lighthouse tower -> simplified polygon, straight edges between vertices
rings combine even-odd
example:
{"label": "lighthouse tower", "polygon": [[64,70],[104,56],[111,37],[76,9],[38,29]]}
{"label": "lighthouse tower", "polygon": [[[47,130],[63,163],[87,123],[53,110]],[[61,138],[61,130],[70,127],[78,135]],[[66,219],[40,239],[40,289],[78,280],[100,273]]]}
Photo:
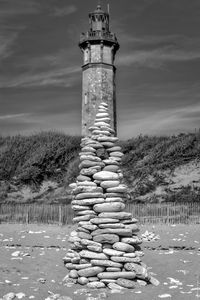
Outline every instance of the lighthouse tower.
{"label": "lighthouse tower", "polygon": [[89,31],[81,34],[79,45],[83,54],[82,79],[82,135],[86,136],[90,135],[89,127],[94,125],[95,117],[98,107],[102,101],[103,102],[108,103],[109,111],[111,118],[111,127],[116,131],[116,102],[115,77],[116,69],[114,65],[115,54],[119,48],[119,45],[115,34],[110,31],[109,24],[109,13],[102,10],[100,5],[98,5],[96,10],[89,14]]}

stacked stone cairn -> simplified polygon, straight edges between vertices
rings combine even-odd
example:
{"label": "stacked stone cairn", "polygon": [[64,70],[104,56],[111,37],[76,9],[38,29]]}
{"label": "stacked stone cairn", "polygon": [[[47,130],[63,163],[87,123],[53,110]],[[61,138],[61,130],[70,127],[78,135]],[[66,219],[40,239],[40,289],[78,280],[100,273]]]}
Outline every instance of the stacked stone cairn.
{"label": "stacked stone cairn", "polygon": [[104,288],[117,289],[132,288],[156,281],[148,272],[146,265],[140,260],[143,255],[140,246],[142,240],[137,235],[138,231],[137,220],[132,217],[131,213],[124,211],[127,193],[127,186],[122,183],[123,176],[119,167],[123,154],[120,146],[115,145],[119,138],[114,136],[115,132],[110,125],[110,121],[108,105],[102,102],[98,108],[95,121],[94,126],[90,127],[91,136],[82,138],[81,144],[80,161],[80,174],[77,178],[76,183],[71,184],[73,199],[71,204],[76,215],[73,220],[78,226],[76,230],[71,232],[69,241],[72,245],[64,258],[64,264],[69,271],[68,278],[72,279],[74,283],[85,285],[90,288]]}

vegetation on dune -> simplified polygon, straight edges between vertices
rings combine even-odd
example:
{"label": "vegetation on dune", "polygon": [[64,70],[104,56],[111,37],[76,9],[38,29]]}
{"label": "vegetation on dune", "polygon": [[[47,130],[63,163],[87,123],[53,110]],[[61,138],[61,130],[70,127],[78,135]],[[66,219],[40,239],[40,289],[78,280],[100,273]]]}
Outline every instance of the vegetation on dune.
{"label": "vegetation on dune", "polygon": [[[80,137],[67,135],[57,132],[43,132],[29,136],[23,136],[19,135],[11,137],[0,137],[0,182],[9,182],[20,185],[28,185],[38,187],[45,180],[52,180],[62,184],[63,182],[66,186],[71,182],[73,182],[78,174],[79,159],[78,154],[80,150]],[[124,175],[124,180],[128,185],[133,200],[152,192],[159,186],[166,185],[165,171],[172,172],[177,167],[192,161],[200,161],[200,132],[195,133],[181,134],[174,136],[139,136],[120,143],[125,154],[122,161],[122,167]],[[200,195],[200,190],[196,191],[190,187],[185,187],[181,190],[166,194],[164,201],[186,200],[197,201]],[[153,201],[157,201],[156,197],[152,196]]]}
{"label": "vegetation on dune", "polygon": [[58,181],[62,180],[65,173],[67,172],[68,166],[77,156],[80,149],[80,137],[74,136],[69,136],[62,133],[54,132],[41,132],[41,133],[28,136],[23,136],[19,135],[11,137],[0,137],[0,180],[11,181],[14,179],[19,183],[26,184],[32,184],[36,185],[41,183],[43,180],[51,178]]}

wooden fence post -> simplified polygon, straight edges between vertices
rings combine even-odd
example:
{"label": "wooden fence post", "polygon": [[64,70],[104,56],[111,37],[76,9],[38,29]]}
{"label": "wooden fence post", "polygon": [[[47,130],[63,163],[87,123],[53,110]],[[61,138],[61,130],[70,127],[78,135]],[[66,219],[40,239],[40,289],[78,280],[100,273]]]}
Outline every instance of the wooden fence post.
{"label": "wooden fence post", "polygon": [[59,226],[62,226],[62,208],[60,204],[59,207]]}

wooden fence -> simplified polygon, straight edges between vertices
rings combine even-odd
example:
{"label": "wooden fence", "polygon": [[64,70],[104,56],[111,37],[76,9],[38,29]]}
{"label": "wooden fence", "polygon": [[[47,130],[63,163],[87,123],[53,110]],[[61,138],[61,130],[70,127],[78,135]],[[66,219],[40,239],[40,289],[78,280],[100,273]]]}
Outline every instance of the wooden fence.
{"label": "wooden fence", "polygon": [[[26,223],[55,224],[63,225],[67,224],[71,224],[74,214],[72,210],[70,205],[44,204],[0,204],[0,223]],[[200,224],[200,202],[193,203],[184,203],[178,204],[174,203],[156,204],[138,204],[128,203],[125,211],[131,212],[133,216],[139,220],[141,224],[189,224],[193,223]]]}

